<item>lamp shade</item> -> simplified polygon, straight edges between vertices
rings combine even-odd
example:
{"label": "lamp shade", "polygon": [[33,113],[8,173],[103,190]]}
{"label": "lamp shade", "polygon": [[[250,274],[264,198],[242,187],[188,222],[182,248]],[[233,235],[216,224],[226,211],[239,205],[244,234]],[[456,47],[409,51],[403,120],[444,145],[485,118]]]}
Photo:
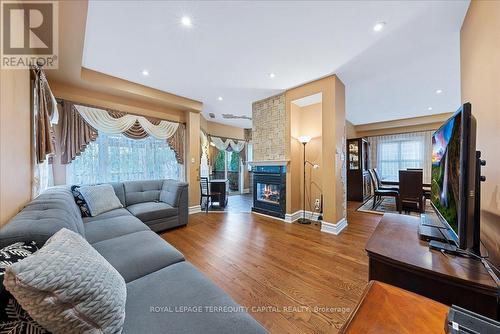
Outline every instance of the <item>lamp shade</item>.
{"label": "lamp shade", "polygon": [[299,136],[298,139],[299,142],[303,144],[307,143],[311,140],[311,136]]}

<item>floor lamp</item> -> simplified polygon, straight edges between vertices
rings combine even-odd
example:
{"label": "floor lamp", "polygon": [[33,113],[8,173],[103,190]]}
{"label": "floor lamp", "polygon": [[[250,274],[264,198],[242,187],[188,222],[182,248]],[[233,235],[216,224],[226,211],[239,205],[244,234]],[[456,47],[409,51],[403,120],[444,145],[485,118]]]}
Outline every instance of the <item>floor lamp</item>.
{"label": "floor lamp", "polygon": [[311,224],[310,220],[306,219],[305,215],[306,205],[306,190],[305,185],[306,171],[306,167],[308,163],[312,165],[315,169],[319,167],[319,166],[310,162],[306,160],[306,144],[311,140],[311,136],[300,136],[299,138],[298,136],[298,141],[303,144],[303,168],[304,166],[303,173],[303,213],[302,218],[298,219],[298,223],[303,224]]}

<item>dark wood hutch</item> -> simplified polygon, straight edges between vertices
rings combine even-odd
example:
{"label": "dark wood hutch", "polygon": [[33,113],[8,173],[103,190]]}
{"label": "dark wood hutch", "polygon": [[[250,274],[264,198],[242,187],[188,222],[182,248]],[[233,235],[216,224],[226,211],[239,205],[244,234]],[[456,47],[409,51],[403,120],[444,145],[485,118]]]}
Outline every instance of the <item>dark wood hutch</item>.
{"label": "dark wood hutch", "polygon": [[351,201],[366,201],[371,195],[372,189],[370,176],[368,170],[370,167],[370,149],[368,141],[364,138],[347,139],[347,199]]}

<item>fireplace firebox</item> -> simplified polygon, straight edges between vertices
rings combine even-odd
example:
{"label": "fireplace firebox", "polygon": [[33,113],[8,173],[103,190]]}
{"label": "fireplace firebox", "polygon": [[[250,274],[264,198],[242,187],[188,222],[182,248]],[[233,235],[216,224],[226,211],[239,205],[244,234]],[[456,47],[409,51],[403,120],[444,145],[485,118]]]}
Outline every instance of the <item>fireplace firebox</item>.
{"label": "fireplace firebox", "polygon": [[252,211],[269,215],[281,218],[285,218],[286,204],[286,166],[255,166],[253,169],[253,187],[254,191],[253,198],[253,204]]}

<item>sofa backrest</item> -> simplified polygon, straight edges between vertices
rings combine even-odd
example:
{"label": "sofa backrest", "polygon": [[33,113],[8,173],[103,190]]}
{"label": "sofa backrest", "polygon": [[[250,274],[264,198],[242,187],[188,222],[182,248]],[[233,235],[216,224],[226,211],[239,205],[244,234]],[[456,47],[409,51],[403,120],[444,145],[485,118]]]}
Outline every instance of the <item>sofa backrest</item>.
{"label": "sofa backrest", "polygon": [[176,180],[167,179],[163,181],[163,186],[160,195],[160,201],[164,202],[174,207],[178,207],[181,201],[188,201],[182,197],[187,197],[188,183],[176,181]]}
{"label": "sofa backrest", "polygon": [[148,180],[146,181],[127,181],[123,182],[124,187],[126,207],[138,203],[159,201],[162,188],[164,180]]}
{"label": "sofa backrest", "polygon": [[126,205],[125,190],[123,182],[111,182],[110,184],[113,188],[116,195],[119,199],[121,203],[125,208]]}
{"label": "sofa backrest", "polygon": [[48,189],[30,202],[15,216],[4,226],[0,230],[0,247],[4,247],[13,243],[23,241],[34,241],[40,246],[44,244],[50,237],[62,228],[66,228],[80,234],[85,238],[83,223],[80,211],[74,200],[71,190],[68,186],[59,186]]}

